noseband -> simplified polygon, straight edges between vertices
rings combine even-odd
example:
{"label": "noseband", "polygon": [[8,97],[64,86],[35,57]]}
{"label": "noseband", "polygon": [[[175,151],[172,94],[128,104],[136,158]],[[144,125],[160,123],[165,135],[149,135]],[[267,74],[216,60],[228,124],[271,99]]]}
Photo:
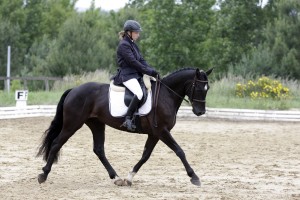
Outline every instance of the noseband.
{"label": "noseband", "polygon": [[191,104],[193,104],[193,102],[205,103],[206,101],[207,100],[203,100],[195,99],[194,96],[194,92],[196,87],[195,87],[197,82],[202,83],[208,83],[208,81],[198,80],[196,74],[193,81],[193,82],[189,87],[191,91],[191,95],[189,99],[190,99]]}

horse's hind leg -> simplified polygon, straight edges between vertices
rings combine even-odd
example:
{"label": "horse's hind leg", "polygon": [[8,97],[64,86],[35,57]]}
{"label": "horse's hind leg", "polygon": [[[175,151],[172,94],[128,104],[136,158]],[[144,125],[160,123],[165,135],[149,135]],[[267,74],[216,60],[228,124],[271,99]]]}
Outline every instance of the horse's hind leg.
{"label": "horse's hind leg", "polygon": [[41,183],[45,182],[50,172],[56,156],[60,150],[61,148],[67,141],[75,132],[77,129],[72,131],[68,130],[68,131],[63,129],[60,133],[57,138],[54,139],[50,150],[48,159],[46,164],[42,169],[44,173],[40,174],[38,177],[38,182]]}
{"label": "horse's hind leg", "polygon": [[127,179],[125,179],[125,184],[131,186],[132,184],[132,180],[134,176],[138,171],[143,164],[148,160],[151,154],[159,139],[156,137],[152,135],[148,135],[148,138],[145,145],[142,157],[138,163],[133,167],[132,171],[129,172]]}
{"label": "horse's hind leg", "polygon": [[200,180],[191,167],[187,160],[184,152],[181,148],[177,143],[168,130],[163,130],[165,131],[161,134],[160,135],[159,139],[163,141],[168,147],[172,149],[181,160],[186,170],[189,177],[191,177],[191,180],[192,184],[199,186],[201,185]]}
{"label": "horse's hind leg", "polygon": [[125,184],[124,183],[122,179],[118,177],[117,173],[115,171],[107,159],[105,155],[104,145],[105,139],[105,124],[104,124],[97,119],[95,118],[91,119],[89,119],[86,123],[86,124],[91,130],[93,134],[93,138],[94,144],[93,150],[94,152],[100,160],[106,169],[111,179],[114,180],[114,184],[121,186]]}

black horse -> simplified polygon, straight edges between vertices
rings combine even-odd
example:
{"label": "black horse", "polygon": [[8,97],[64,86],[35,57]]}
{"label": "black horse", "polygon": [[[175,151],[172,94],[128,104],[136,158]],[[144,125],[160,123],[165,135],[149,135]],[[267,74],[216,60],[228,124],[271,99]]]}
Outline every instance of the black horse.
{"label": "black horse", "polygon": [[206,72],[198,69],[186,68],[172,73],[159,81],[160,84],[152,84],[152,91],[155,91],[155,85],[159,85],[160,91],[156,90],[157,103],[152,106],[154,106],[148,115],[140,117],[140,125],[143,130],[138,133],[148,134],[148,136],[142,156],[140,160],[129,173],[127,179],[123,180],[119,177],[105,156],[104,146],[105,138],[105,124],[123,131],[127,131],[122,125],[124,118],[118,118],[112,117],[109,111],[109,85],[90,82],[68,90],[64,92],[57,106],[56,114],[50,125],[49,129],[45,131],[43,141],[39,149],[37,156],[42,155],[47,164],[42,168],[43,173],[38,176],[39,183],[45,182],[50,171],[53,163],[57,161],[60,149],[75,132],[85,124],[92,130],[94,145],[93,150],[107,170],[110,177],[116,185],[131,185],[133,177],[144,163],[148,160],[154,148],[159,140],[165,143],[168,147],[172,149],[181,160],[193,184],[200,186],[200,180],[191,167],[187,160],[184,152],[171,135],[170,131],[174,126],[176,122],[176,114],[186,94],[192,105],[193,113],[198,116],[205,114],[205,100],[207,92],[209,88],[207,76],[212,72],[212,68]]}

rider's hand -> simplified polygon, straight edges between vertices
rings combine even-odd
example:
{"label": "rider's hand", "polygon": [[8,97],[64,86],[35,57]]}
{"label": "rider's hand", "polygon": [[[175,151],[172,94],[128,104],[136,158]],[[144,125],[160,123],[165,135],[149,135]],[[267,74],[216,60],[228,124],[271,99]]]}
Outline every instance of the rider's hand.
{"label": "rider's hand", "polygon": [[157,71],[153,70],[151,74],[151,76],[156,78],[157,76],[158,75],[159,75]]}

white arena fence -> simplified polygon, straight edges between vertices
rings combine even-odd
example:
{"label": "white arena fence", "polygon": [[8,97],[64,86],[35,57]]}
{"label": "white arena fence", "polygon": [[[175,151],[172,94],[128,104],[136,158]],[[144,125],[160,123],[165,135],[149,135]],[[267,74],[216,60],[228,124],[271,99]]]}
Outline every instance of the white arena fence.
{"label": "white arena fence", "polygon": [[56,105],[31,105],[33,106],[15,107],[0,107],[0,119],[4,119],[19,118],[31,117],[54,116],[56,112]]}
{"label": "white arena fence", "polygon": [[[215,118],[231,120],[239,121],[240,120],[246,120],[269,121],[281,121],[300,122],[300,111],[286,111],[264,110],[260,110],[238,109],[225,109],[207,108],[206,114],[200,117],[195,116],[192,111],[192,107],[182,106],[179,110],[177,114],[177,118],[180,119],[196,120],[200,120],[204,118]],[[18,118],[33,117],[54,116],[56,111],[56,105],[31,105],[33,106],[15,107],[0,107],[0,119],[7,119]]]}

